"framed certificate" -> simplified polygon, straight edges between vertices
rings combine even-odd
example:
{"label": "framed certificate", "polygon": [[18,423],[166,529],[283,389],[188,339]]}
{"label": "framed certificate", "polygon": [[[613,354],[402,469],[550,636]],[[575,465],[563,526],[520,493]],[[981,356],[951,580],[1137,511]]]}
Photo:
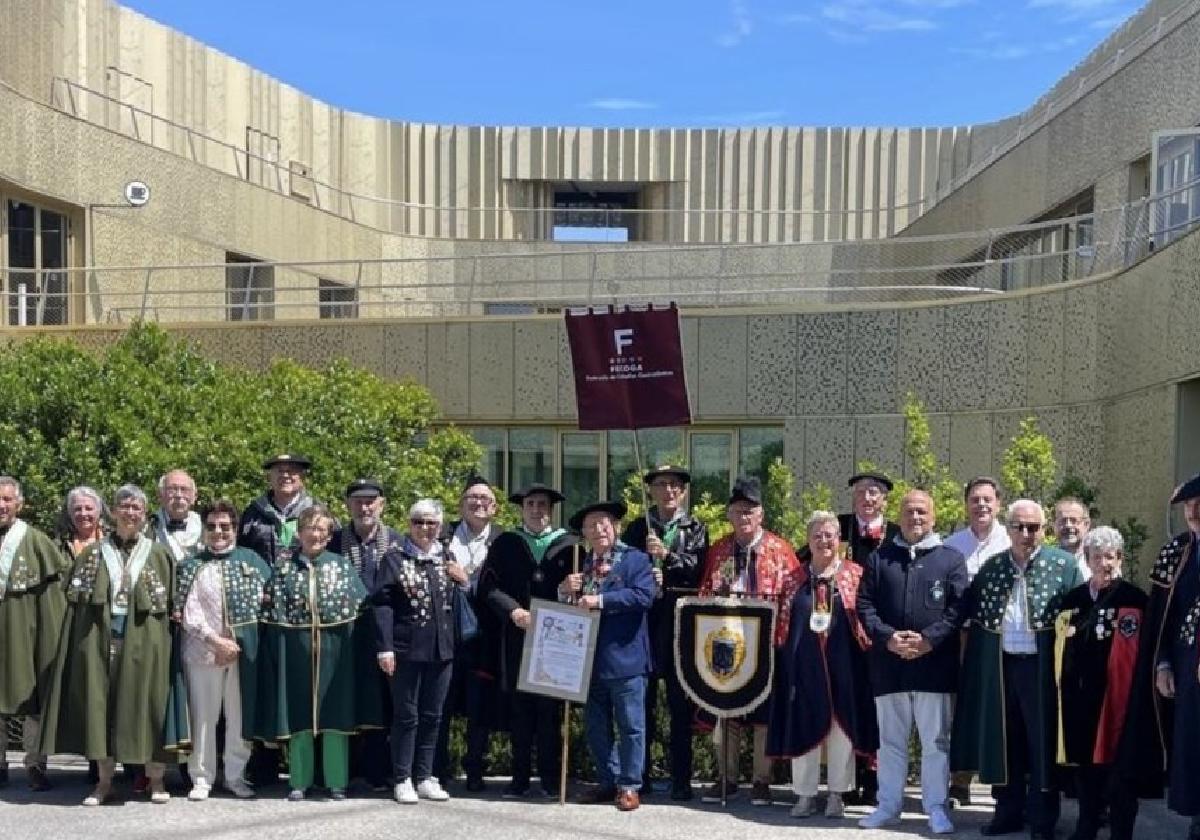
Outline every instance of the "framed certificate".
{"label": "framed certificate", "polygon": [[517,688],[523,691],[583,704],[587,698],[601,612],[545,600],[533,599],[530,606],[531,624],[525,635]]}

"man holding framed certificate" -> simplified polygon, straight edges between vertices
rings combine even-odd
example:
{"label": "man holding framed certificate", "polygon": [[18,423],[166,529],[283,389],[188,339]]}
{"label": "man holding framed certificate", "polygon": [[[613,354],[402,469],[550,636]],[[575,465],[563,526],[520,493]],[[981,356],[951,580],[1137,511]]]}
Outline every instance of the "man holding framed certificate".
{"label": "man holding framed certificate", "polygon": [[[574,599],[579,607],[601,612],[585,714],[587,740],[596,765],[599,786],[580,798],[591,803],[614,802],[622,812],[638,809],[645,752],[645,690],[651,663],[647,616],[657,590],[649,556],[617,540],[618,527],[627,510],[621,502],[599,502],[582,508],[570,520],[571,527],[581,532],[589,547],[581,570],[567,576],[559,586],[560,600]],[[618,731],[615,744],[613,736],[614,722]]]}

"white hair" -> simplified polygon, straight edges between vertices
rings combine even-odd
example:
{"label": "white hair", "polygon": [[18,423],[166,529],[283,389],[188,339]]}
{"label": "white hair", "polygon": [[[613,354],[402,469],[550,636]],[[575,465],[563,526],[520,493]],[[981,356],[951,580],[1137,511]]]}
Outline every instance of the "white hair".
{"label": "white hair", "polygon": [[178,468],[169,470],[161,475],[157,483],[157,488],[160,493],[165,489],[167,478],[170,474],[178,472],[186,476],[193,489],[195,489],[195,482],[191,475],[186,470]]}
{"label": "white hair", "polygon": [[416,501],[410,508],[407,516],[411,520],[415,518],[427,518],[436,519],[439,523],[444,521],[444,508],[441,502],[435,499],[428,498],[424,498]]}
{"label": "white hair", "polygon": [[838,526],[840,535],[840,524],[836,514],[828,511],[820,510],[815,510],[808,518],[806,524],[806,534],[811,535],[815,527],[827,523],[832,523]]}
{"label": "white hair", "polygon": [[133,484],[125,484],[118,488],[114,494],[114,507],[118,507],[124,502],[131,499],[139,501],[144,508],[148,508],[148,498],[141,488]]}
{"label": "white hair", "polygon": [[1125,547],[1124,538],[1117,529],[1109,526],[1100,526],[1089,531],[1082,541],[1081,547],[1085,555],[1090,557],[1093,552],[1113,551],[1118,554],[1123,555]]}
{"label": "white hair", "polygon": [[1009,504],[1006,510],[1006,521],[1011,522],[1017,512],[1022,508],[1030,507],[1036,510],[1039,516],[1040,524],[1045,525],[1046,521],[1045,511],[1040,503],[1034,500],[1026,498],[1021,498],[1015,500]]}
{"label": "white hair", "polygon": [[0,486],[7,486],[13,488],[18,499],[23,501],[23,491],[20,482],[16,479],[7,475],[2,475],[0,478]]}

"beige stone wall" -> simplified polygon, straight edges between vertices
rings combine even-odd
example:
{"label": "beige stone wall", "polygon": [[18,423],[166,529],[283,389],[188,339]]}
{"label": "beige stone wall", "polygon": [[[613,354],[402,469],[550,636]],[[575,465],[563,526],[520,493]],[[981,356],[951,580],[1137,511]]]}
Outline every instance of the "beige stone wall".
{"label": "beige stone wall", "polygon": [[[693,413],[697,423],[773,422],[785,427],[785,455],[805,483],[822,481],[839,488],[859,460],[867,459],[891,470],[904,470],[902,402],[907,391],[918,393],[930,411],[935,449],[959,477],[999,472],[999,460],[1022,419],[1033,413],[1054,442],[1061,467],[1099,486],[1104,517],[1140,516],[1157,542],[1165,534],[1164,503],[1176,479],[1176,385],[1200,376],[1200,356],[1193,337],[1200,318],[1200,233],[1194,233],[1121,275],[1003,298],[939,305],[799,312],[779,308],[729,314],[685,314],[682,332]],[[385,377],[423,382],[433,391],[447,417],[464,423],[575,423],[573,380],[565,334],[559,317],[417,319],[380,323],[225,325],[181,327],[179,333],[193,339],[214,359],[259,367],[280,356],[319,366],[343,355]],[[120,334],[116,328],[97,327],[73,332],[89,343],[106,343]]]}

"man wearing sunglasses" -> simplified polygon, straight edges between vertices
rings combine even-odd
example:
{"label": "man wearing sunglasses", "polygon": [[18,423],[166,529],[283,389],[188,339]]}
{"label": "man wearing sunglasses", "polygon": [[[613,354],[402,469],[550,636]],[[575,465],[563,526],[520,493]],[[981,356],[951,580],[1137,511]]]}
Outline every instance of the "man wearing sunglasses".
{"label": "man wearing sunglasses", "polygon": [[177,569],[173,609],[184,634],[181,648],[182,672],[173,670],[170,711],[186,710],[188,715],[169,714],[167,738],[168,747],[192,747],[187,769],[193,784],[188,798],[194,802],[208,799],[217,774],[217,722],[223,713],[225,719],[224,776],[226,789],[239,798],[250,798],[254,793],[242,777],[249,757],[255,705],[258,643],[258,614],[270,569],[255,552],[236,546],[237,510],[229,500],[219,500],[203,511],[203,549],[183,561]]}
{"label": "man wearing sunglasses", "polygon": [[956,771],[977,771],[982,782],[992,784],[997,807],[992,821],[980,829],[985,837],[1022,831],[1027,818],[1032,839],[1053,838],[1060,804],[1052,776],[1058,740],[1057,690],[1055,680],[1055,622],[1066,594],[1084,582],[1074,556],[1044,543],[1046,515],[1038,502],[1022,498],[1009,505],[1006,518],[1011,548],[984,561],[968,592],[968,634],[952,737],[951,768]]}

